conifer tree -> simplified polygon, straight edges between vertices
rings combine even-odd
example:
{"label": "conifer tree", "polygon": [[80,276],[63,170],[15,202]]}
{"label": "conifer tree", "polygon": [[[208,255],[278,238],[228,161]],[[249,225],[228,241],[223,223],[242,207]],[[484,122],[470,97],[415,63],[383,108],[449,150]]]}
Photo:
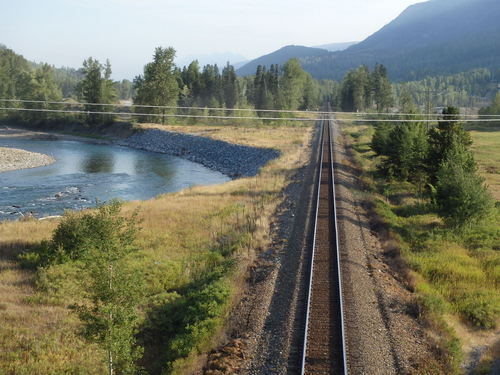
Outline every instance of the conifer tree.
{"label": "conifer tree", "polygon": [[[79,82],[77,89],[80,99],[87,103],[93,103],[110,104],[114,102],[117,96],[116,92],[116,88],[111,78],[111,65],[108,59],[104,67],[97,59],[90,57],[83,62],[82,72],[84,76],[83,80]],[[112,116],[105,116],[94,113],[87,115],[87,120],[90,124],[94,124],[107,121],[112,121]],[[86,111],[95,112],[112,110],[112,106],[95,106],[90,104],[85,106]]]}
{"label": "conifer tree", "polygon": [[238,97],[238,90],[236,74],[233,66],[228,63],[222,72],[222,85],[224,93],[224,102],[226,108],[233,108],[236,106]]}

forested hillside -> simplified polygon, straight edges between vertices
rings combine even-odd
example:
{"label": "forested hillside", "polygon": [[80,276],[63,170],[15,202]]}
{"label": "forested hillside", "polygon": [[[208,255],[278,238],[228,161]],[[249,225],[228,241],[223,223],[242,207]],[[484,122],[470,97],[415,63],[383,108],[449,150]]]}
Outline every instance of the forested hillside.
{"label": "forested hillside", "polygon": [[260,57],[249,62],[237,70],[238,75],[243,76],[255,74],[257,66],[261,65],[269,69],[271,65],[275,64],[282,65],[292,58],[306,58],[316,56],[324,56],[328,54],[327,49],[290,45],[282,48],[269,54]]}
{"label": "forested hillside", "polygon": [[367,39],[343,51],[331,53],[323,56],[305,57],[301,59],[304,69],[317,78],[341,79],[347,71],[362,64],[373,66],[377,63],[384,64],[390,73],[390,78],[397,81],[418,80],[428,76],[457,73],[477,68],[498,68],[500,61],[500,3],[496,0],[433,0],[410,6],[397,18]]}
{"label": "forested hillside", "polygon": [[483,68],[451,75],[443,75],[431,77],[427,77],[422,80],[398,83],[393,84],[396,97],[401,97],[405,92],[411,94],[415,103],[423,107],[429,105],[434,106],[445,107],[451,105],[461,107],[478,107],[483,106],[489,103],[498,91],[500,79],[500,69],[491,70]]}

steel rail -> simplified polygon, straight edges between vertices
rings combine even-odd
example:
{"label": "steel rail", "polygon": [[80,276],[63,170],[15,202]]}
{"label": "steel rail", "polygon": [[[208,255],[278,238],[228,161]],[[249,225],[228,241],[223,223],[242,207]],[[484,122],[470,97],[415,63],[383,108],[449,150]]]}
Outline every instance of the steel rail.
{"label": "steel rail", "polygon": [[[341,368],[340,373],[344,375],[348,374],[346,341],[341,276],[340,255],[338,237],[338,228],[336,216],[335,187],[333,159],[333,146],[331,120],[327,118],[322,120],[321,125],[321,144],[320,149],[321,155],[318,176],[318,184],[314,224],[314,231],[311,255],[311,264],[309,270],[309,281],[307,298],[306,317],[304,328],[304,336],[302,352],[301,375],[306,375],[308,372],[307,366],[308,362],[309,332],[310,328],[314,322],[310,321],[313,301],[314,276],[315,268],[315,261],[317,253],[317,236],[319,227],[318,223],[320,203],[320,196],[322,182],[325,147],[329,146],[328,161],[329,165],[328,194],[332,203],[330,220],[333,222],[332,229],[334,238],[330,235],[329,251],[333,253],[336,258],[335,263],[329,266],[336,269],[336,273],[335,281],[331,283],[331,288],[335,287],[339,297],[338,301],[338,305],[332,308],[331,315],[335,314],[335,318],[340,325],[340,332],[341,348],[336,348],[331,356],[340,354],[343,358],[338,361]],[[331,330],[333,326],[332,322],[330,321],[329,329]],[[330,307],[334,301],[330,299]],[[326,131],[328,135],[326,140],[325,138]],[[332,358],[330,358],[330,363],[332,362]]]}
{"label": "steel rail", "polygon": [[315,251],[316,245],[318,215],[319,211],[320,190],[321,184],[321,176],[323,160],[324,142],[324,127],[325,119],[321,120],[320,139],[320,156],[318,176],[317,198],[316,201],[315,215],[313,237],[311,259],[311,264],[309,272],[308,292],[307,297],[306,315],[304,331],[304,340],[302,353],[301,370],[301,375],[305,375],[305,367],[307,351],[308,335],[309,322],[311,301],[313,280]]}
{"label": "steel rail", "polygon": [[345,327],[345,315],[343,299],[343,293],[341,271],[341,261],[340,263],[341,256],[340,251],[338,234],[337,207],[335,185],[334,163],[333,152],[333,144],[332,133],[333,119],[328,120],[329,131],[330,153],[330,162],[332,182],[333,205],[333,209],[335,233],[335,246],[338,276],[338,286],[340,298],[340,308],[342,347],[343,359],[344,374],[348,375],[347,354]]}

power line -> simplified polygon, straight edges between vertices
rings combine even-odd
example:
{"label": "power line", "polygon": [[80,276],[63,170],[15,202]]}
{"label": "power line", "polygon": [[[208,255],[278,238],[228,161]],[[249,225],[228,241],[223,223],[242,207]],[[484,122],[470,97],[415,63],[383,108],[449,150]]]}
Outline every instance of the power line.
{"label": "power line", "polygon": [[[195,106],[168,106],[146,105],[141,105],[137,104],[127,105],[100,103],[76,102],[78,103],[59,101],[47,101],[37,100],[15,99],[0,99],[0,102],[8,102],[31,103],[44,104],[84,106],[98,106],[111,107],[134,108],[148,108],[169,109],[192,110],[226,111],[233,112],[257,112],[280,113],[292,113],[314,115],[341,115],[364,116],[368,115],[393,116],[427,116],[427,114],[403,113],[383,112],[385,113],[361,112],[324,111],[287,110],[258,109],[240,108],[201,107]],[[466,118],[493,118],[499,115],[456,115],[428,114],[433,117],[450,116],[456,116]]]}
{"label": "power line", "polygon": [[194,115],[172,114],[163,114],[141,113],[131,112],[133,113],[117,112],[112,112],[106,111],[102,112],[98,111],[88,111],[66,110],[40,109],[32,108],[22,108],[0,107],[0,110],[9,110],[29,112],[63,113],[72,114],[82,114],[87,115],[91,114],[110,115],[115,115],[144,116],[174,118],[195,118],[218,119],[231,119],[254,120],[268,120],[291,121],[318,121],[318,119],[304,118],[290,118],[268,117],[237,116],[225,116],[203,115]]}
{"label": "power line", "polygon": [[[145,116],[171,118],[225,119],[252,120],[263,120],[286,121],[296,121],[300,122],[313,121],[318,121],[318,118],[291,118],[269,117],[245,116],[226,116],[204,115],[165,114],[144,113],[130,112],[132,113],[106,111],[102,112],[98,111],[61,110],[51,109],[24,108],[4,107],[0,107],[0,110],[12,111],[33,112],[56,113],[77,114],[90,115],[88,114],[110,115]],[[427,119],[359,119],[351,119],[349,120],[336,118],[339,121],[368,122],[421,123],[426,123],[445,122],[450,120],[448,119],[435,119],[431,120]],[[474,123],[479,122],[500,122],[500,118],[496,118],[494,119],[478,119],[460,120],[460,122],[470,122]],[[335,112],[326,112],[322,114],[335,114]]]}

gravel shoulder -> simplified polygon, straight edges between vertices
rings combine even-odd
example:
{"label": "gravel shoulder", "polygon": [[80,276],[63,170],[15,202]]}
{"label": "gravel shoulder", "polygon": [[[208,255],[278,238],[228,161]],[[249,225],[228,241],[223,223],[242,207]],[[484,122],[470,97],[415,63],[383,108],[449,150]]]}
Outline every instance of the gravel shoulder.
{"label": "gravel shoulder", "polygon": [[359,172],[351,153],[346,139],[335,124],[334,152],[337,202],[337,215],[339,222],[339,239],[343,264],[342,271],[347,332],[348,352],[350,375],[375,374],[385,375],[394,374],[420,374],[424,368],[432,367],[433,362],[439,368],[437,357],[426,332],[415,317],[414,308],[414,294],[394,253],[389,250],[387,245],[372,228],[370,215],[361,204],[366,198]]}

